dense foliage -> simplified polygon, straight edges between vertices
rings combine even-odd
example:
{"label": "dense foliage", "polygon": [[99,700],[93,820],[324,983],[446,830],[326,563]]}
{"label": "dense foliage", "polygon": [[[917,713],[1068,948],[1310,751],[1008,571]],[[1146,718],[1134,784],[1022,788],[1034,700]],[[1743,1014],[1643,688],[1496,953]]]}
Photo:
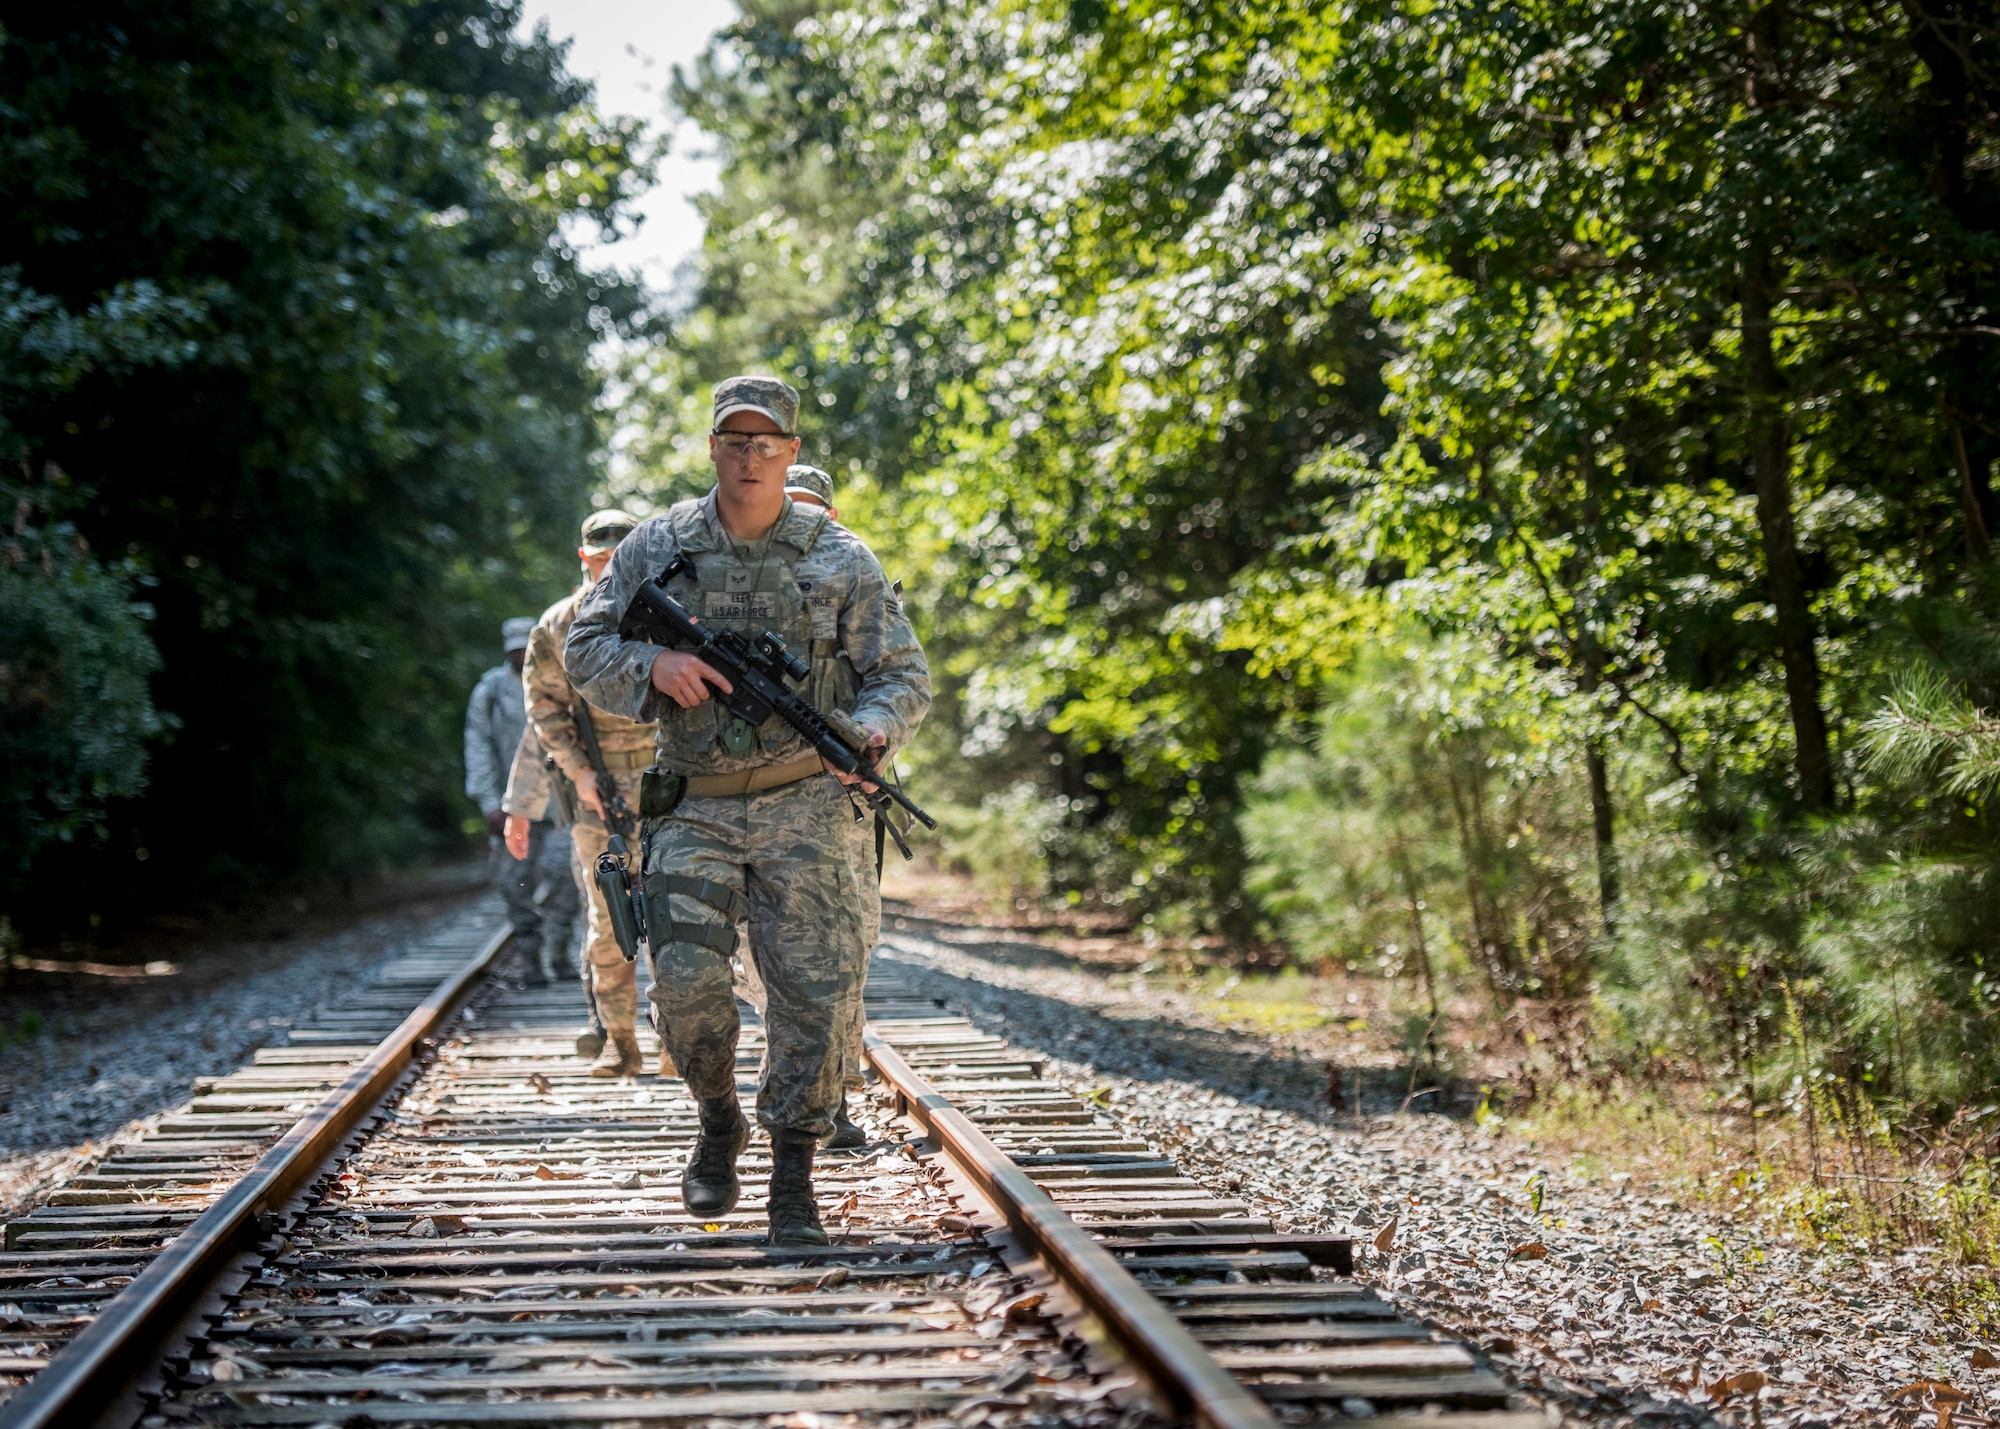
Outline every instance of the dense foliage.
{"label": "dense foliage", "polygon": [[210,889],[231,870],[342,873],[459,833],[457,722],[470,681],[498,656],[497,620],[540,608],[566,581],[565,543],[588,499],[598,441],[590,344],[632,322],[637,295],[615,279],[581,273],[559,229],[564,220],[607,222],[647,175],[634,124],[600,122],[545,35],[523,42],[510,0],[199,0],[167,5],[102,1],[11,12],[0,44],[0,451],[15,530],[4,550],[7,851],[0,867],[22,909],[65,916]]}
{"label": "dense foliage", "polygon": [[[756,0],[680,96],[724,148],[699,297],[657,370],[708,376],[753,361],[795,374],[854,511],[907,572],[949,680],[929,759],[1024,818],[1054,891],[1288,945],[1292,952],[1585,1012],[1571,1057],[1677,1058],[1747,1095],[1948,1109],[1995,1075],[1996,774],[1992,463],[2000,456],[1999,38],[1990,6],[1949,0],[1731,8],[1684,0],[1536,4],[1147,0]],[[654,471],[672,469],[681,412],[666,403],[646,449]]]}

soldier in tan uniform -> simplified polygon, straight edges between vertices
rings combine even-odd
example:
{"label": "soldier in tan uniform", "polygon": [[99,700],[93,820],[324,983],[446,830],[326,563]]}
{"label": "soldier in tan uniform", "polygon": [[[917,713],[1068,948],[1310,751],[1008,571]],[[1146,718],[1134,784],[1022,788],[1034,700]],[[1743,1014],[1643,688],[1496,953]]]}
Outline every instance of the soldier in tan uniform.
{"label": "soldier in tan uniform", "polygon": [[[623,958],[593,873],[613,831],[636,842],[640,775],[653,759],[655,726],[591,708],[571,683],[562,663],[562,650],[581,600],[601,577],[619,544],[639,521],[619,510],[602,510],[584,520],[579,554],[585,578],[578,588],[544,612],[530,633],[522,676],[529,726],[561,776],[573,786],[576,817],[571,833],[576,879],[587,895],[584,955],[607,1041],[590,1075],[609,1078],[637,1075],[643,1066],[636,1035],[636,964]],[[592,743],[622,802],[622,809],[606,810]],[[673,1075],[673,1064],[663,1042],[660,1055],[659,1074]]]}
{"label": "soldier in tan uniform", "polygon": [[729,691],[726,678],[692,654],[620,638],[620,622],[639,586],[675,564],[667,591],[712,628],[779,635],[809,666],[801,694],[866,730],[883,758],[908,742],[931,703],[930,679],[921,648],[879,563],[858,537],[785,494],[787,468],[797,456],[798,393],[774,377],[737,377],[716,386],[710,448],[718,485],[708,495],[643,523],[616,551],[605,578],[582,602],[564,651],[570,676],[595,706],[659,724],[657,774],[648,776],[644,869],[660,1029],[698,1105],[700,1132],[681,1184],[684,1209],[707,1220],[727,1215],[739,1197],[736,1162],[751,1133],[738,1102],[735,1062],[739,1026],[729,967],[742,916],[767,994],[766,1047],[755,1114],[771,1135],[770,1241],[778,1245],[825,1244],[810,1175],[817,1141],[832,1134],[866,963],[864,898],[854,873],[851,795],[782,718],[750,726],[712,696]]}

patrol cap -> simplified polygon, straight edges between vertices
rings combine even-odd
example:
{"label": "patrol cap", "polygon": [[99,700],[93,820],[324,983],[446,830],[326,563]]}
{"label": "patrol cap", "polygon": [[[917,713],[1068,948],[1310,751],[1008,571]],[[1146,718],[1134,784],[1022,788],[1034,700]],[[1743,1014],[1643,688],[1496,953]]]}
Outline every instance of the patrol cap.
{"label": "patrol cap", "polygon": [[524,650],[529,646],[531,634],[535,625],[535,620],[530,617],[514,617],[502,622],[503,653],[511,653],[518,650]]}
{"label": "patrol cap", "polygon": [[586,553],[596,555],[613,549],[639,524],[637,518],[622,510],[613,508],[595,511],[581,523],[581,544]]}
{"label": "patrol cap", "polygon": [[788,468],[785,491],[787,495],[808,497],[829,508],[833,507],[833,479],[828,473],[814,466],[796,463]]}
{"label": "patrol cap", "polygon": [[713,397],[714,414],[712,426],[719,430],[728,417],[741,412],[758,412],[768,417],[778,425],[781,434],[794,436],[800,396],[791,386],[772,376],[743,375],[727,378],[715,387]]}

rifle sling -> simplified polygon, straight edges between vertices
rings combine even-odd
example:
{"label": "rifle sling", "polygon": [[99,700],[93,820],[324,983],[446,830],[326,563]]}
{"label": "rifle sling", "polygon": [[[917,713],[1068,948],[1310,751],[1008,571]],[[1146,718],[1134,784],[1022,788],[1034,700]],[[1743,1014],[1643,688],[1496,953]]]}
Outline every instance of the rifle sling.
{"label": "rifle sling", "polygon": [[594,772],[600,780],[610,777],[587,703],[579,697],[571,704],[571,713],[577,729],[580,743]]}

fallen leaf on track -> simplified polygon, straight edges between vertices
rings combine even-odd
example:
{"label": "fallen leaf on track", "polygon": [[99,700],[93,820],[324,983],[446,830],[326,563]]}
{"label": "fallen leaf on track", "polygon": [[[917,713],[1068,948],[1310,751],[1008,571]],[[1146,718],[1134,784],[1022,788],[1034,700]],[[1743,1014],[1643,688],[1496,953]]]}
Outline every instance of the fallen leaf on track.
{"label": "fallen leaf on track", "polygon": [[1969,1397],[1967,1393],[1948,1383],[1940,1381],[1919,1380],[1903,1386],[1889,1393],[1888,1398],[1895,1400],[1918,1397],[1922,1397],[1939,1404],[1954,1404],[1962,1402]]}
{"label": "fallen leaf on track", "polygon": [[1540,1242],[1529,1242],[1514,1246],[1510,1252],[1510,1260],[1538,1260],[1547,1258],[1549,1253],[1546,1245]]}
{"label": "fallen leaf on track", "polygon": [[1975,1346],[1972,1351],[1970,1362],[1972,1369],[1988,1369],[2000,1367],[2000,1358],[1983,1346]]}
{"label": "fallen leaf on track", "polygon": [[1714,1382],[1706,1387],[1710,1398],[1718,1403],[1736,1394],[1743,1393],[1755,1394],[1767,1387],[1770,1382],[1767,1375],[1759,1371],[1749,1371]]}
{"label": "fallen leaf on track", "polygon": [[536,1179],[546,1181],[557,1179],[557,1174],[550,1168],[543,1164],[538,1163],[533,1169],[532,1173]]}
{"label": "fallen leaf on track", "polygon": [[1039,1309],[1046,1299],[1046,1294],[1039,1292],[1031,1292],[1017,1297],[1006,1304],[1002,1312],[1003,1321],[1010,1325],[1030,1322],[1037,1318]]}
{"label": "fallen leaf on track", "polygon": [[1400,1218],[1392,1216],[1372,1240],[1377,1251],[1387,1254],[1392,1250]]}

